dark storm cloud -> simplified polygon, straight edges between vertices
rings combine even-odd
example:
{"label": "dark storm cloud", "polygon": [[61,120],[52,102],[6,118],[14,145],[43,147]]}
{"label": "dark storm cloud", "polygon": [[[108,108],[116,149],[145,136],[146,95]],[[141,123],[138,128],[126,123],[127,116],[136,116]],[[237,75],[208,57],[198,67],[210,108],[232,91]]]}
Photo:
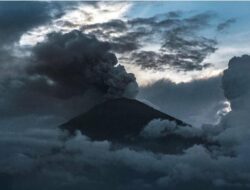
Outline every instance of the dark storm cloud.
{"label": "dark storm cloud", "polygon": [[224,101],[225,101],[221,87],[221,76],[212,77],[212,78],[196,80],[189,82],[176,84],[176,83],[166,80],[161,80],[154,83],[148,86],[142,87],[138,96],[139,99],[145,99],[149,101],[158,107],[163,111],[167,113],[183,120],[193,125],[198,126],[202,125],[204,123],[213,123],[217,121],[219,116],[217,112],[225,107]]}
{"label": "dark storm cloud", "polygon": [[[162,70],[167,66],[186,71],[201,70],[210,66],[210,63],[202,63],[208,55],[216,51],[217,40],[204,37],[198,33],[211,26],[211,21],[217,16],[212,12],[206,12],[190,16],[186,16],[181,12],[169,12],[171,13],[161,14],[147,18],[137,18],[126,21],[118,20],[107,22],[105,23],[83,26],[82,29],[95,34],[99,37],[108,41],[112,44],[112,50],[121,54],[121,59],[126,60],[128,64],[133,64],[141,66],[144,69]],[[142,47],[151,43],[160,45],[160,48],[153,51],[145,51]],[[111,34],[116,34],[116,36],[112,36]]]}
{"label": "dark storm cloud", "polygon": [[241,108],[245,106],[249,106],[247,101],[244,103],[243,99],[248,98],[248,97],[250,93],[250,78],[249,74],[250,66],[250,56],[248,55],[244,55],[240,57],[234,57],[230,60],[228,65],[228,69],[225,70],[223,76],[222,81],[224,92],[225,97],[230,100],[232,104],[231,106],[237,110],[238,104],[243,104],[239,106]]}
{"label": "dark storm cloud", "polygon": [[0,34],[1,38],[0,39],[1,45],[8,43],[9,44],[12,42],[17,41],[23,33],[34,27],[44,24],[62,13],[62,8],[61,10],[59,4],[44,2],[0,2]]}
{"label": "dark storm cloud", "polygon": [[[19,49],[15,47],[14,43],[18,41],[23,33],[35,27],[50,21],[53,15],[50,11],[52,10],[50,4],[46,3],[22,2],[0,2],[0,82],[1,96],[0,100],[1,108],[1,117],[4,117],[10,114],[15,113],[23,113],[20,104],[16,104],[13,102],[17,102],[23,92],[21,92],[17,89],[23,84],[20,80],[24,75],[24,70],[22,67],[24,64],[24,59],[13,55],[15,50]],[[31,7],[30,11],[27,11],[27,7]],[[15,100],[12,99],[13,96],[16,96]],[[24,111],[27,106],[23,106]],[[16,91],[14,92],[14,88]]]}
{"label": "dark storm cloud", "polygon": [[229,19],[221,23],[217,26],[217,30],[219,31],[223,31],[230,27],[230,26],[236,22],[236,19],[234,18],[230,18],[232,19]]}
{"label": "dark storm cloud", "polygon": [[[222,85],[224,92],[225,96],[230,102],[232,111],[223,118],[221,125],[224,129],[224,132],[219,135],[218,137],[223,145],[226,147],[231,147],[230,153],[236,155],[242,159],[242,163],[247,163],[245,162],[249,157],[249,150],[245,147],[249,147],[250,143],[249,139],[250,135],[250,123],[249,116],[250,106],[249,102],[250,98],[250,79],[249,75],[250,69],[250,55],[244,55],[240,57],[236,57],[232,58],[229,62],[228,68],[224,71],[222,79]],[[248,172],[250,171],[250,167],[248,163],[246,166]]]}
{"label": "dark storm cloud", "polygon": [[24,62],[23,58],[26,54],[28,52],[18,46],[18,42],[23,34],[39,26],[49,23],[53,19],[58,17],[65,13],[70,8],[73,3],[63,3],[59,4],[55,2],[0,2],[0,71],[0,75],[1,83],[3,83],[2,79],[8,77],[6,76],[13,77],[19,75],[19,76],[23,75],[20,67],[24,66]]}
{"label": "dark storm cloud", "polygon": [[[86,35],[76,31],[64,35],[60,33],[49,34],[46,40],[32,47],[20,47],[15,45],[23,34],[37,27],[45,25],[60,17],[71,9],[76,9],[79,2],[69,2],[61,3],[53,2],[1,2],[0,5],[0,42],[0,69],[0,109],[1,125],[14,125],[15,121],[21,125],[25,125],[25,121],[19,121],[18,116],[25,116],[25,120],[29,123],[40,121],[45,121],[50,123],[61,122],[82,112],[99,102],[107,98],[117,97],[122,96],[131,97],[135,95],[137,91],[137,86],[134,75],[126,73],[124,67],[120,65],[116,66],[117,60],[115,55],[109,52],[111,45],[107,42],[102,42],[98,40],[92,35]],[[9,117],[11,117],[13,122],[10,122]],[[31,11],[26,11],[28,7]]]}
{"label": "dark storm cloud", "polygon": [[[107,98],[128,97],[133,98],[137,92],[137,84],[134,75],[127,73],[123,66],[119,65],[116,66],[117,62],[116,56],[110,52],[110,44],[107,42],[102,42],[98,40],[92,35],[87,35],[78,31],[74,31],[65,34],[59,33],[49,33],[46,40],[31,48],[31,56],[21,61],[25,63],[21,70],[13,75],[4,77],[1,81],[1,106],[1,116],[18,115],[28,113],[35,113],[46,114],[46,112],[55,112],[63,107],[67,107],[69,109],[61,112],[75,113],[76,110],[84,110],[90,104]],[[74,108],[74,104],[79,105]]]}
{"label": "dark storm cloud", "polygon": [[47,40],[35,46],[33,50],[34,54],[34,63],[28,68],[28,72],[33,76],[46,77],[51,80],[53,89],[56,97],[66,98],[81,94],[91,87],[94,87],[102,92],[109,97],[118,97],[123,96],[127,87],[131,83],[135,83],[135,78],[133,74],[128,74],[122,66],[115,66],[117,63],[117,59],[115,55],[109,52],[111,48],[109,42],[99,42],[94,36],[82,34],[80,31],[73,31],[67,34],[53,33],[49,34]]}
{"label": "dark storm cloud", "polygon": [[[52,5],[46,2],[0,2],[0,59],[1,79],[6,73],[11,72],[8,65],[14,65],[16,58],[13,57],[13,47],[14,43],[18,41],[22,35],[22,34],[31,29],[35,27],[50,21],[54,15],[52,13]],[[27,12],[27,6],[30,9]]]}

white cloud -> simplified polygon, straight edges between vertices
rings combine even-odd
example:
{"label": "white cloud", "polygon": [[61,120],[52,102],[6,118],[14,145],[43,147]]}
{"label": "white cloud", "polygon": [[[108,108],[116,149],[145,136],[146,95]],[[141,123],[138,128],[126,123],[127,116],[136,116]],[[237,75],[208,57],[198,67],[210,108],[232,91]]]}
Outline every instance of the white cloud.
{"label": "white cloud", "polygon": [[22,36],[19,42],[20,46],[30,45],[34,45],[39,42],[43,41],[46,35],[51,32],[59,32],[59,31],[64,33],[69,32],[73,30],[79,30],[83,25],[107,22],[114,19],[118,19],[125,18],[126,13],[128,12],[132,4],[127,2],[118,2],[114,3],[112,2],[108,3],[104,2],[97,2],[95,3],[80,3],[76,4],[73,9],[68,10],[63,16],[57,19],[51,21],[48,25],[44,25],[37,27],[26,33]]}

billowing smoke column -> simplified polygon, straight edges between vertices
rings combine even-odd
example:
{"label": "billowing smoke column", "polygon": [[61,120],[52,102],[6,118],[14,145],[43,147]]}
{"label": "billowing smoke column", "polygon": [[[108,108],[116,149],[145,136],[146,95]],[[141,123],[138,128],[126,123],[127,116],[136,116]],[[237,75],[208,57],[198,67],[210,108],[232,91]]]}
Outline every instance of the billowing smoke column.
{"label": "billowing smoke column", "polygon": [[250,97],[250,73],[249,75],[250,67],[250,56],[246,55],[241,56],[243,57],[236,57],[232,58],[229,62],[228,69],[224,71],[224,74],[222,79],[223,85],[224,94],[227,99],[231,102],[231,105],[232,109],[239,109],[238,104],[241,104],[240,107],[241,110],[244,106],[248,106],[250,105],[248,101],[242,102],[244,98],[244,100]]}
{"label": "billowing smoke column", "polygon": [[33,78],[41,78],[46,79],[48,86],[46,92],[55,97],[65,99],[75,96],[81,95],[87,90],[92,89],[96,90],[107,98],[113,98],[124,97],[133,98],[137,93],[138,86],[135,79],[134,75],[126,72],[125,68],[121,65],[117,65],[117,59],[115,55],[110,52],[110,43],[98,41],[94,36],[84,34],[79,31],[72,31],[66,34],[58,33],[52,33],[48,35],[46,40],[36,45],[33,50],[33,58],[32,63],[28,67],[28,73]]}
{"label": "billowing smoke column", "polygon": [[229,145],[234,145],[234,147],[238,147],[235,151],[238,152],[241,146],[242,150],[239,152],[243,154],[243,148],[242,147],[247,146],[249,147],[250,141],[249,142],[250,132],[250,121],[249,117],[250,109],[250,55],[244,55],[240,57],[235,57],[230,60],[229,64],[228,69],[224,71],[224,74],[222,79],[222,83],[225,96],[230,102],[232,111],[228,114],[223,119],[221,123],[222,127],[226,129],[223,132],[219,137],[222,144]]}

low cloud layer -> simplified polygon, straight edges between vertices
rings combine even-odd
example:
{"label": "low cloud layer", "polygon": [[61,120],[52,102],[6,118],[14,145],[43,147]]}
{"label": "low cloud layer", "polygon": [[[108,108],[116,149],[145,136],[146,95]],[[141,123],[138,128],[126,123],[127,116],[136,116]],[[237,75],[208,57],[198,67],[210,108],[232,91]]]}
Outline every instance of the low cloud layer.
{"label": "low cloud layer", "polygon": [[147,124],[141,132],[140,135],[144,137],[149,139],[153,138],[160,138],[164,136],[166,136],[170,134],[173,134],[181,136],[185,138],[194,137],[201,137],[206,134],[201,134],[203,133],[202,129],[188,126],[183,126],[185,127],[178,125],[175,121],[163,120],[159,119],[155,119],[153,120]]}

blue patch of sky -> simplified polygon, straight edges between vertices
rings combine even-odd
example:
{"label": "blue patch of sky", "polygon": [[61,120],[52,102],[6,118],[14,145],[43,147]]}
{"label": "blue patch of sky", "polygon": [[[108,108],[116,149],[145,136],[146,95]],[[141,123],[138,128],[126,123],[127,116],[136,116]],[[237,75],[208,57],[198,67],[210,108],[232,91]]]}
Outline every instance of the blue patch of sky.
{"label": "blue patch of sky", "polygon": [[192,14],[209,11],[216,13],[218,21],[223,21],[230,18],[234,18],[238,21],[230,27],[230,31],[234,32],[238,31],[242,31],[244,29],[250,29],[250,2],[178,2],[155,2],[134,2],[131,10],[127,13],[128,18],[146,17],[150,17],[155,15],[172,11],[181,11]]}
{"label": "blue patch of sky", "polygon": [[[182,2],[176,1],[178,2],[169,1],[171,2],[158,1],[154,2],[133,2],[133,6],[127,14],[127,18],[151,17],[157,14],[160,14],[172,11],[181,11],[185,14],[193,15],[197,13],[200,13],[208,11],[214,12],[216,16],[215,20],[213,21],[214,27],[213,29],[209,27],[202,31],[206,37],[212,37],[218,40],[218,47],[230,47],[234,48],[237,52],[233,52],[228,55],[225,59],[224,64],[226,64],[228,60],[233,54],[237,55],[243,52],[250,54],[250,48],[245,48],[244,50],[241,50],[241,46],[243,47],[247,47],[250,42],[250,2],[236,2],[238,1],[230,2],[224,2],[226,1],[216,2]],[[236,19],[236,22],[231,24],[229,28],[222,32],[215,32],[216,25],[232,18]]]}

